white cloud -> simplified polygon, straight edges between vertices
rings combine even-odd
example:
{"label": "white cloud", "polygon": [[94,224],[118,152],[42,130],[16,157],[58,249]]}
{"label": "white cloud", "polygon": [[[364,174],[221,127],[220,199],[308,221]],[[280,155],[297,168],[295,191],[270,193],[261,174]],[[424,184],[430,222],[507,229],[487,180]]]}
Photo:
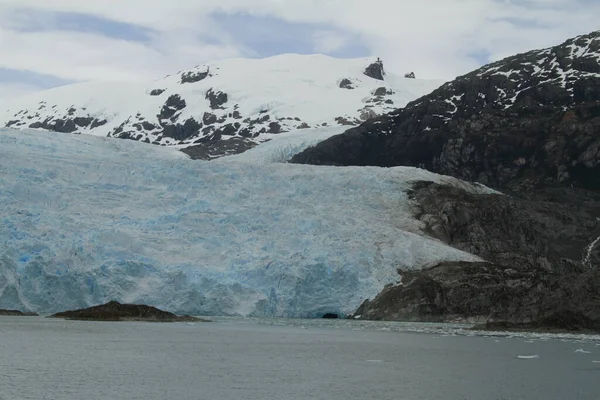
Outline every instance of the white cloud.
{"label": "white cloud", "polygon": [[330,30],[320,30],[313,33],[314,48],[315,52],[320,53],[329,53],[341,50],[347,45],[349,40],[347,36],[339,32]]}
{"label": "white cloud", "polygon": [[32,93],[38,91],[42,90],[42,88],[37,86],[23,83],[12,83],[0,82],[0,107],[2,107],[2,101],[6,101],[12,99]]}
{"label": "white cloud", "polygon": [[[472,54],[489,54],[492,60],[518,52],[556,44],[569,37],[597,29],[597,17],[600,13],[600,3],[582,0],[329,0],[180,0],[167,2],[163,0],[2,0],[0,6],[0,68],[19,68],[79,80],[104,79],[136,80],[156,77],[212,59],[253,55],[255,50],[243,46],[212,18],[213,12],[240,13],[271,17],[297,23],[316,24],[312,39],[316,52],[336,52],[348,44],[349,37],[358,38],[372,53],[385,61],[387,69],[400,73],[412,70],[422,77],[451,78],[479,66],[481,61]],[[44,32],[24,32],[14,28],[23,21],[12,18],[17,12],[22,16],[28,10],[83,13],[151,29],[154,34],[149,42],[130,42],[94,34],[59,30],[47,21],[51,29]]]}

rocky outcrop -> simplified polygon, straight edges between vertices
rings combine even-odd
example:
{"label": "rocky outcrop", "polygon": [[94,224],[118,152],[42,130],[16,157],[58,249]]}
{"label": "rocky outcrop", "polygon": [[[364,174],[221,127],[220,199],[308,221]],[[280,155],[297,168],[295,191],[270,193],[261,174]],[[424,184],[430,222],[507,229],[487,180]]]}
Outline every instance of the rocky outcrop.
{"label": "rocky outcrop", "polygon": [[188,155],[191,159],[200,160],[211,160],[222,156],[229,155],[239,154],[257,146],[257,143],[243,136],[236,136],[224,141],[218,140],[218,138],[211,140],[210,138],[197,140],[197,143],[192,146],[182,149],[181,151]]}
{"label": "rocky outcrop", "polygon": [[185,72],[181,74],[181,78],[180,82],[181,84],[192,83],[198,82],[203,80],[208,77],[210,73],[210,70],[207,66],[205,70],[194,70]]}
{"label": "rocky outcrop", "polygon": [[172,313],[161,310],[151,306],[134,304],[121,304],[115,301],[109,303],[84,309],[80,309],[76,310],[57,313],[51,316],[53,318],[61,318],[71,320],[115,321],[137,321],[160,322],[207,322],[204,320],[186,315],[184,316],[178,316]]}
{"label": "rocky outcrop", "polygon": [[154,89],[149,92],[150,96],[158,96],[165,92],[165,89]]}
{"label": "rocky outcrop", "polygon": [[404,77],[410,79],[416,79],[416,76],[414,72],[411,72],[406,74],[405,73]]}
{"label": "rocky outcrop", "polygon": [[418,271],[399,271],[403,284],[388,287],[372,301],[366,301],[356,313],[361,318],[424,321],[454,321],[480,323],[490,323],[490,329],[504,325],[519,329],[560,329],[565,330],[600,329],[600,246],[588,249],[600,234],[600,194],[583,190],[556,188],[547,189],[525,199],[501,194],[481,195],[473,194],[462,188],[425,182],[416,184],[409,195],[415,205],[415,213],[423,223],[425,231],[430,235],[452,246],[479,256],[487,262],[479,263],[444,263]]}
{"label": "rocky outcrop", "polygon": [[340,81],[339,87],[343,89],[350,89],[350,90],[354,89],[354,86],[351,80],[346,78],[345,78]]}
{"label": "rocky outcrop", "polygon": [[77,127],[75,123],[72,119],[66,118],[68,119],[47,119],[42,122],[35,122],[29,125],[29,128],[38,129],[44,129],[62,133],[72,133],[76,131]]}
{"label": "rocky outcrop", "polygon": [[176,94],[169,96],[162,108],[160,113],[158,116],[160,120],[165,119],[169,119],[173,117],[177,113],[182,110],[186,107],[186,101]]}
{"label": "rocky outcrop", "polygon": [[38,316],[38,314],[36,313],[28,312],[24,312],[17,310],[10,310],[0,309],[0,316]]}
{"label": "rocky outcrop", "polygon": [[379,80],[384,80],[385,72],[383,66],[383,62],[379,59],[377,59],[377,61],[367,66],[364,72],[365,75],[374,79]]}
{"label": "rocky outcrop", "polygon": [[206,96],[205,96],[208,101],[209,99],[211,109],[220,109],[228,100],[228,94],[221,91],[216,91],[211,88],[207,91]]}

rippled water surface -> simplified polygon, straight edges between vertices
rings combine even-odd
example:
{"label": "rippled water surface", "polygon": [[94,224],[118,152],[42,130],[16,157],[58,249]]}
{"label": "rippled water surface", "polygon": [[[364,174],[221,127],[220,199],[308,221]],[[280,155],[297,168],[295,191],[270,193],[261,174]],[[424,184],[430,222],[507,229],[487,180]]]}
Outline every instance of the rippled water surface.
{"label": "rippled water surface", "polygon": [[483,399],[587,399],[600,399],[600,337],[568,335],[522,335],[478,334],[458,325],[410,324],[348,321],[220,319],[207,324],[183,324],[77,322],[38,318],[0,317],[0,400],[33,399],[79,400],[112,399],[194,399],[235,400],[366,399],[380,400],[395,399]]}

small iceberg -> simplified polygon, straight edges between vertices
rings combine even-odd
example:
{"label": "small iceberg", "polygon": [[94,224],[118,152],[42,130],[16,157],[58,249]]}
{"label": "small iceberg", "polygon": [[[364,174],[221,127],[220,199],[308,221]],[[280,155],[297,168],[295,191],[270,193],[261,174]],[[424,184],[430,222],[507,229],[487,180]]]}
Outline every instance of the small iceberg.
{"label": "small iceberg", "polygon": [[538,359],[539,357],[539,355],[518,355],[517,358],[520,359]]}
{"label": "small iceberg", "polygon": [[592,353],[583,349],[578,349],[574,351],[576,352],[574,353],[590,354]]}

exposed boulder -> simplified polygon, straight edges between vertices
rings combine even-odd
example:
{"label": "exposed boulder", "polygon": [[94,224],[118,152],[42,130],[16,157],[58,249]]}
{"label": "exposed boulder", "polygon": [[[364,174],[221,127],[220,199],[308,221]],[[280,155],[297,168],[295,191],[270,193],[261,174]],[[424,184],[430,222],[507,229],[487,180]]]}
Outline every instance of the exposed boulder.
{"label": "exposed boulder", "polygon": [[217,109],[222,108],[221,106],[226,103],[227,103],[228,99],[228,94],[221,91],[214,91],[212,88],[207,91],[205,98],[209,100],[211,109]]}
{"label": "exposed boulder", "polygon": [[215,130],[215,133],[218,133],[219,135],[230,136],[235,136],[240,126],[239,123],[237,126],[233,124],[227,124],[222,126],[222,127]]}
{"label": "exposed boulder", "polygon": [[369,108],[365,108],[361,113],[359,117],[361,120],[366,121],[377,117],[378,115],[373,109]]}
{"label": "exposed boulder", "polygon": [[233,155],[242,153],[256,146],[257,143],[244,137],[234,136],[227,140],[223,141],[212,141],[208,138],[199,139],[195,145],[180,150],[190,156],[190,158],[198,160],[211,160],[224,155]]}
{"label": "exposed boulder", "polygon": [[216,115],[208,112],[205,112],[203,116],[203,121],[204,125],[211,125],[216,123],[218,118]]}
{"label": "exposed boulder", "polygon": [[356,123],[352,121],[351,121],[345,117],[338,117],[334,120],[340,125],[344,125],[351,126],[356,125]]}
{"label": "exposed boulder", "polygon": [[351,89],[349,90],[355,89],[354,85],[351,80],[345,78],[340,81],[339,87],[343,89]]}
{"label": "exposed boulder", "polygon": [[96,128],[104,125],[107,124],[107,120],[105,119],[97,119],[97,118],[93,120],[90,126],[90,129],[94,129]]}
{"label": "exposed boulder", "polygon": [[385,72],[383,67],[383,63],[378,57],[377,61],[371,64],[365,69],[364,73],[365,75],[377,80],[384,80]]}
{"label": "exposed boulder", "polygon": [[197,122],[194,118],[189,118],[182,124],[167,124],[163,125],[163,136],[169,137],[179,141],[194,137],[198,135],[202,126],[201,124]]}
{"label": "exposed boulder", "polygon": [[159,120],[172,118],[177,113],[185,108],[186,104],[185,100],[181,98],[178,94],[174,94],[169,97],[163,106],[159,115],[158,116]]}
{"label": "exposed boulder", "polygon": [[79,127],[86,127],[90,126],[94,119],[90,117],[77,117],[73,119],[74,123]]}
{"label": "exposed boulder", "polygon": [[165,92],[165,89],[154,89],[149,92],[150,96],[158,96]]}
{"label": "exposed boulder", "polygon": [[269,124],[269,128],[267,132],[268,133],[270,133],[277,134],[282,132],[281,127],[281,125],[277,122],[272,122]]}
{"label": "exposed boulder", "polygon": [[77,131],[77,127],[73,119],[68,118],[64,119],[56,119],[48,118],[44,121],[38,121],[33,123],[29,125],[30,128],[37,129],[44,129],[57,132],[64,133],[73,133]]}
{"label": "exposed boulder", "polygon": [[181,74],[181,84],[189,83],[193,83],[201,81],[208,77],[210,72],[210,70],[207,66],[206,71],[191,71],[185,72]]}
{"label": "exposed boulder", "polygon": [[388,92],[386,88],[384,87],[378,87],[373,93],[373,95],[378,96],[385,96],[387,93]]}

